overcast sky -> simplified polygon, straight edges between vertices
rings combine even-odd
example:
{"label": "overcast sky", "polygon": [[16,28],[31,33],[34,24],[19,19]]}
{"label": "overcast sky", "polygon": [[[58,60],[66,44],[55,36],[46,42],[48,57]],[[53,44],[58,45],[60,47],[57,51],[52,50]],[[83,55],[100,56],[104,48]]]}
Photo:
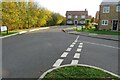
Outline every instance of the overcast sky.
{"label": "overcast sky", "polygon": [[102,1],[103,0],[34,0],[37,2],[43,7],[44,7],[54,12],[60,13],[61,15],[65,16],[66,11],[76,11],[77,10],[78,11],[87,9],[88,10],[88,14],[93,16],[94,18],[96,11],[99,11],[99,6]]}

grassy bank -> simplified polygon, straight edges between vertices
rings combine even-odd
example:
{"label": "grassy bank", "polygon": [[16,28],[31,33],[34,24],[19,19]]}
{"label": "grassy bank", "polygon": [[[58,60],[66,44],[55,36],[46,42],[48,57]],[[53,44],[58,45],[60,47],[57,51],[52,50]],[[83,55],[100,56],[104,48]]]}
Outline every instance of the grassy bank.
{"label": "grassy bank", "polygon": [[[71,66],[67,67],[64,67],[54,70],[46,75],[42,80],[120,80],[120,79],[119,79],[116,77],[110,74],[97,69],[92,68],[88,67],[76,66]],[[110,78],[112,79],[109,79]]]}
{"label": "grassy bank", "polygon": [[[112,35],[116,35],[116,36],[120,35],[120,32],[116,31],[110,31],[98,30],[90,29],[92,30],[85,30],[87,29],[83,30],[78,29],[77,31],[79,32],[83,32],[92,33],[99,34]],[[74,30],[75,30],[75,29],[74,28]]]}
{"label": "grassy bank", "polygon": [[16,33],[18,32],[15,31],[8,31],[8,33],[7,35],[7,32],[1,32],[1,35],[4,36]]}

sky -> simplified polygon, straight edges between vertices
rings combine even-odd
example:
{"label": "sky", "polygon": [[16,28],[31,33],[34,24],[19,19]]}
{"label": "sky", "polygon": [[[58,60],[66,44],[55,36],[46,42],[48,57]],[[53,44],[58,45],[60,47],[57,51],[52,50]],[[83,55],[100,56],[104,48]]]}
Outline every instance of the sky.
{"label": "sky", "polygon": [[102,0],[35,0],[35,2],[36,2],[41,6],[48,9],[49,10],[54,12],[59,13],[64,16],[65,16],[67,10],[68,11],[81,11],[82,9],[82,11],[86,9],[88,10],[88,14],[94,17],[95,17],[96,12],[99,11],[99,5],[101,4]]}

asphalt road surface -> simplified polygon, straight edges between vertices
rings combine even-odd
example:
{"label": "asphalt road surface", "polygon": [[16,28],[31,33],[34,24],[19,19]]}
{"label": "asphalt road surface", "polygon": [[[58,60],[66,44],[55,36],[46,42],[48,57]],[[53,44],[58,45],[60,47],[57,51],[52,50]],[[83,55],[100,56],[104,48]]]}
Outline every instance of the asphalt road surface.
{"label": "asphalt road surface", "polygon": [[60,27],[56,28],[57,27],[53,27],[47,30],[46,30],[31,32],[25,34],[13,36],[14,37],[4,38],[2,41],[2,74],[3,78],[34,78],[37,80],[43,73],[49,69],[54,68],[52,67],[57,67],[61,65],[70,64],[85,64],[94,66],[99,67],[103,69],[107,70],[116,74],[118,74],[118,50],[119,50],[117,41],[113,41],[101,39],[87,37],[74,35],[68,34],[61,31],[62,28],[64,28],[65,27]]}

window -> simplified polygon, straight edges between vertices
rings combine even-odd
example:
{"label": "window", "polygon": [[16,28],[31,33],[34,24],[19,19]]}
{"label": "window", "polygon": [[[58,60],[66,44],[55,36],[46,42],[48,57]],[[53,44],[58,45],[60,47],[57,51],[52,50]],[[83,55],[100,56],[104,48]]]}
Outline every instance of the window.
{"label": "window", "polygon": [[108,25],[108,20],[102,20],[102,25]]}
{"label": "window", "polygon": [[116,12],[120,12],[120,6],[117,6],[116,8]]}
{"label": "window", "polygon": [[85,24],[85,21],[80,21],[80,24]]}
{"label": "window", "polygon": [[72,24],[72,21],[67,21],[67,24]]}
{"label": "window", "polygon": [[75,16],[75,18],[78,18],[78,16]]}
{"label": "window", "polygon": [[81,18],[84,19],[85,17],[85,15],[82,15]]}
{"label": "window", "polygon": [[69,20],[71,18],[73,17],[70,15],[68,15]]}
{"label": "window", "polygon": [[110,7],[109,6],[105,6],[104,8],[103,6],[103,13],[109,13],[110,11]]}

